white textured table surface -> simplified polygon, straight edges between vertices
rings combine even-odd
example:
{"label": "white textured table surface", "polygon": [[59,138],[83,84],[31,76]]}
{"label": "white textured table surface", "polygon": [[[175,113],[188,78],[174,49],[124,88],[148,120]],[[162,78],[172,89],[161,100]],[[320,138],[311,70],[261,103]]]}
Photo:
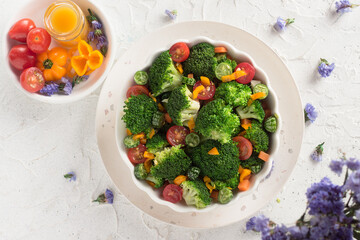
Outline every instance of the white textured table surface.
{"label": "white textured table surface", "polygon": [[[50,105],[33,101],[22,94],[9,80],[2,63],[0,69],[0,239],[10,240],[23,239],[206,239],[258,239],[259,235],[245,232],[245,221],[225,227],[207,230],[191,230],[162,223],[143,213],[133,206],[119,192],[115,192],[114,205],[100,205],[90,202],[107,188],[115,189],[102,163],[96,141],[94,125],[95,113],[99,90],[79,102],[63,105]],[[328,175],[336,182],[342,180],[329,172],[328,165],[330,159],[340,157],[344,151],[348,156],[360,156],[360,110],[360,78],[358,74],[360,67],[360,24],[360,8],[339,17],[335,14],[333,1],[310,1],[216,0],[158,1],[112,0],[102,1],[98,0],[113,21],[115,27],[119,56],[135,41],[147,33],[172,23],[164,14],[165,9],[178,9],[177,22],[195,20],[205,20],[218,21],[236,26],[253,34],[265,42],[277,52],[287,64],[297,83],[304,103],[310,102],[319,110],[319,116],[315,123],[307,126],[300,157],[290,180],[282,191],[261,212],[279,222],[292,223],[301,215],[305,207],[305,191],[310,184]],[[320,57],[336,63],[336,67],[330,78],[319,79],[316,69]],[[19,1],[0,0],[1,17],[1,23],[5,23],[11,14],[19,9]],[[295,23],[283,34],[274,33],[272,26],[278,16],[296,18]],[[315,163],[309,159],[310,153],[321,141],[325,141],[324,161]],[[72,170],[76,172],[78,181],[69,183],[62,175]],[[0,32],[5,31],[0,23]]]}

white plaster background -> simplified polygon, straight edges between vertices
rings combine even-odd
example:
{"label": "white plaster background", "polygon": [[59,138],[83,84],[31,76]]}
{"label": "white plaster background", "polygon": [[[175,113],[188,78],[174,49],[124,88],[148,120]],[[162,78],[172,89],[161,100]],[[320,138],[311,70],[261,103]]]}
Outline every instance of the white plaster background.
{"label": "white plaster background", "polygon": [[[95,111],[100,89],[84,99],[75,103],[62,105],[50,105],[29,99],[13,86],[1,63],[0,68],[0,239],[6,240],[31,239],[143,239],[260,239],[259,234],[245,233],[244,221],[225,227],[207,230],[191,230],[162,223],[143,213],[133,206],[119,192],[115,192],[114,205],[100,205],[90,202],[107,188],[115,189],[102,163],[96,141],[94,125]],[[303,213],[306,201],[304,193],[311,183],[327,175],[340,184],[341,178],[331,174],[328,168],[329,160],[341,156],[343,151],[349,156],[360,156],[359,142],[360,138],[360,78],[358,74],[360,66],[360,8],[339,17],[334,12],[334,1],[325,0],[311,1],[276,0],[272,1],[256,0],[184,0],[180,1],[130,0],[97,0],[110,16],[115,27],[119,56],[135,41],[147,33],[172,23],[164,14],[165,9],[178,9],[177,22],[196,20],[218,21],[239,27],[260,38],[277,52],[287,64],[297,83],[303,102],[311,102],[318,110],[319,116],[314,124],[307,125],[298,164],[285,188],[260,211],[278,222],[292,223]],[[0,0],[0,22],[5,23],[10,15],[20,8],[21,0]],[[331,62],[335,62],[336,67],[331,77],[322,80],[317,76],[316,69],[320,57],[326,58]],[[274,33],[272,26],[278,16],[295,17],[295,23],[283,34]],[[308,156],[316,145],[322,141],[326,141],[323,163],[313,163]],[[62,175],[72,170],[76,172],[78,181],[69,183]],[[0,33],[5,31],[0,23]]]}

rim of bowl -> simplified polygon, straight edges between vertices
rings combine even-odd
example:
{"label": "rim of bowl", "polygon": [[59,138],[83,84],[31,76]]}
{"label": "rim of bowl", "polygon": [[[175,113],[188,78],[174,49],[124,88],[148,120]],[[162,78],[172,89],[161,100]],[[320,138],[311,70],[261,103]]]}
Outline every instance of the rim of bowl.
{"label": "rim of bowl", "polygon": [[[277,113],[278,117],[277,121],[278,125],[277,131],[271,135],[270,140],[271,138],[270,158],[264,165],[262,170],[252,178],[250,189],[244,192],[237,192],[233,199],[226,205],[228,206],[237,201],[242,197],[250,194],[254,192],[259,184],[270,174],[274,160],[272,156],[278,150],[280,138],[281,121],[281,117],[278,110],[278,100],[267,75],[248,54],[242,51],[238,50],[229,43],[224,41],[217,41],[207,37],[201,36],[190,39],[178,39],[169,43],[167,48],[159,49],[153,52],[152,56],[148,56],[143,69],[148,69],[154,60],[162,51],[166,51],[174,44],[178,42],[186,42],[190,47],[198,43],[207,42],[215,46],[224,46],[233,54],[229,54],[236,59],[244,58],[248,61],[252,63],[256,70],[256,77],[258,74],[263,75],[263,79],[258,79],[266,84],[269,90],[269,95],[272,99],[272,112]],[[222,205],[213,203],[203,209],[196,209],[195,207],[184,204],[180,205],[171,203],[162,199],[158,191],[153,189],[143,181],[138,180],[132,173],[132,180],[138,188],[146,193],[154,201],[158,204],[167,206],[177,212],[202,212],[211,211],[220,207]],[[121,139],[119,139],[118,131],[124,131],[124,129],[120,129],[120,124],[118,124],[121,120],[123,104],[120,104],[117,110],[115,127],[116,135],[116,140],[119,152],[124,151],[120,148],[123,144]],[[131,172],[135,171],[133,166],[128,159],[122,159],[128,167]]]}
{"label": "rim of bowl", "polygon": [[[8,32],[15,22],[19,20],[14,19],[18,16],[15,16],[8,20],[6,24],[2,35],[3,49],[2,53],[5,64],[5,68],[8,76],[17,88],[23,93],[27,96],[33,99],[46,103],[54,104],[58,104],[69,103],[77,101],[89,95],[97,89],[105,80],[108,74],[112,67],[115,60],[116,50],[115,46],[116,44],[116,40],[114,34],[114,30],[113,26],[101,6],[97,4],[92,0],[87,0],[86,2],[93,7],[97,15],[101,15],[101,21],[103,24],[106,35],[108,39],[108,52],[106,58],[110,59],[105,66],[105,70],[95,82],[87,89],[75,95],[60,95],[48,96],[42,95],[38,93],[31,93],[27,91],[21,86],[19,78],[21,72],[13,68],[10,64],[8,58],[8,54],[12,46],[8,41],[12,42],[14,40],[9,40],[8,36]],[[30,1],[19,10],[20,11],[25,8],[29,5],[34,1]],[[21,44],[25,44],[27,43],[16,42],[16,45]]]}

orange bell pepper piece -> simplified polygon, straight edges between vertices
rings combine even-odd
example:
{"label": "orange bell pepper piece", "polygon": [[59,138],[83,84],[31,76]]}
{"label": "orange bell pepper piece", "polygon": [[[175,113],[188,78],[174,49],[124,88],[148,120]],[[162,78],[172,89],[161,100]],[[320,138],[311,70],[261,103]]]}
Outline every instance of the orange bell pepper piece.
{"label": "orange bell pepper piece", "polygon": [[238,70],[231,74],[230,75],[222,76],[221,81],[224,82],[229,82],[236,79],[246,75],[248,74],[246,72],[242,70]]}
{"label": "orange bell pepper piece", "polygon": [[219,153],[216,147],[212,148],[208,153],[210,155],[219,155]]}
{"label": "orange bell pepper piece", "polygon": [[37,56],[37,61],[36,66],[43,72],[45,80],[48,81],[54,81],[59,80],[66,75],[67,71],[66,67],[68,56],[68,52],[66,49],[59,47],[54,47],[54,48],[38,55]]}

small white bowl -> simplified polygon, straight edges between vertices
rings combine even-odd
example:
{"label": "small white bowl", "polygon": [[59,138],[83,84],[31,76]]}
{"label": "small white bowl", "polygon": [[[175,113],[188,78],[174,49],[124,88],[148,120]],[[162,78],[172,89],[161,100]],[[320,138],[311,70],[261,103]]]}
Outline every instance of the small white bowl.
{"label": "small white bowl", "polygon": [[[112,66],[116,55],[114,31],[106,14],[100,7],[91,0],[80,0],[74,1],[83,11],[85,15],[88,15],[87,9],[91,9],[100,19],[104,27],[104,31],[108,40],[108,51],[101,67],[97,69],[90,75],[89,79],[75,86],[71,94],[69,95],[61,95],[55,94],[51,96],[45,96],[38,93],[31,93],[22,88],[19,80],[20,78],[21,71],[15,70],[10,64],[8,58],[8,53],[13,46],[24,43],[22,43],[12,40],[8,37],[8,31],[14,23],[23,18],[30,18],[35,22],[36,26],[44,28],[43,17],[47,8],[52,2],[47,0],[31,0],[24,4],[20,11],[9,20],[2,35],[2,40],[3,44],[2,49],[3,54],[2,59],[5,64],[5,67],[11,80],[15,85],[21,91],[26,95],[33,99],[48,103],[68,103],[80,100],[94,91],[103,83]],[[55,45],[55,41],[52,38],[52,43],[50,47],[51,48]]]}
{"label": "small white bowl", "polygon": [[[152,51],[150,55],[145,56],[146,60],[146,63],[143,67],[144,70],[149,68],[154,60],[162,51],[167,51],[175,42],[186,42],[189,47],[202,42],[206,42],[216,46],[222,46],[226,47],[230,56],[234,58],[238,62],[250,62],[255,67],[256,71],[254,79],[259,80],[266,84],[269,90],[269,94],[266,100],[271,110],[279,116],[278,124],[281,124],[281,117],[279,113],[277,99],[274,91],[267,75],[247,53],[238,50],[229,43],[222,41],[215,41],[206,37],[197,37],[193,39],[180,39],[168,43],[163,49],[159,49]],[[182,201],[176,204],[163,200],[160,195],[161,195],[160,191],[155,190],[144,181],[140,181],[131,173],[132,180],[138,188],[146,192],[153,201],[161,205],[169,206],[173,210],[180,213],[199,212],[211,212],[218,208],[220,209],[223,205],[217,203],[213,203],[209,206],[203,209],[197,209],[192,206],[188,206]],[[272,134],[271,133],[270,142],[269,153],[271,157],[264,165],[262,170],[251,178],[251,184],[249,190],[242,192],[237,192],[232,200],[225,206],[230,206],[238,201],[245,196],[251,194],[257,187],[261,180],[263,180],[269,173],[272,167],[273,157],[278,149],[280,138],[280,133],[281,126],[278,126],[278,131]],[[120,104],[117,110],[116,116],[115,133],[119,152],[123,155],[122,159],[128,167],[130,172],[133,173],[134,167],[128,159],[126,155],[127,150],[123,144],[123,140],[126,136],[125,125],[121,118],[124,114],[123,109],[124,104]],[[123,93],[122,102],[126,99],[125,94],[127,89],[132,85],[135,85],[133,79],[130,79],[122,85],[122,89],[117,90]]]}

